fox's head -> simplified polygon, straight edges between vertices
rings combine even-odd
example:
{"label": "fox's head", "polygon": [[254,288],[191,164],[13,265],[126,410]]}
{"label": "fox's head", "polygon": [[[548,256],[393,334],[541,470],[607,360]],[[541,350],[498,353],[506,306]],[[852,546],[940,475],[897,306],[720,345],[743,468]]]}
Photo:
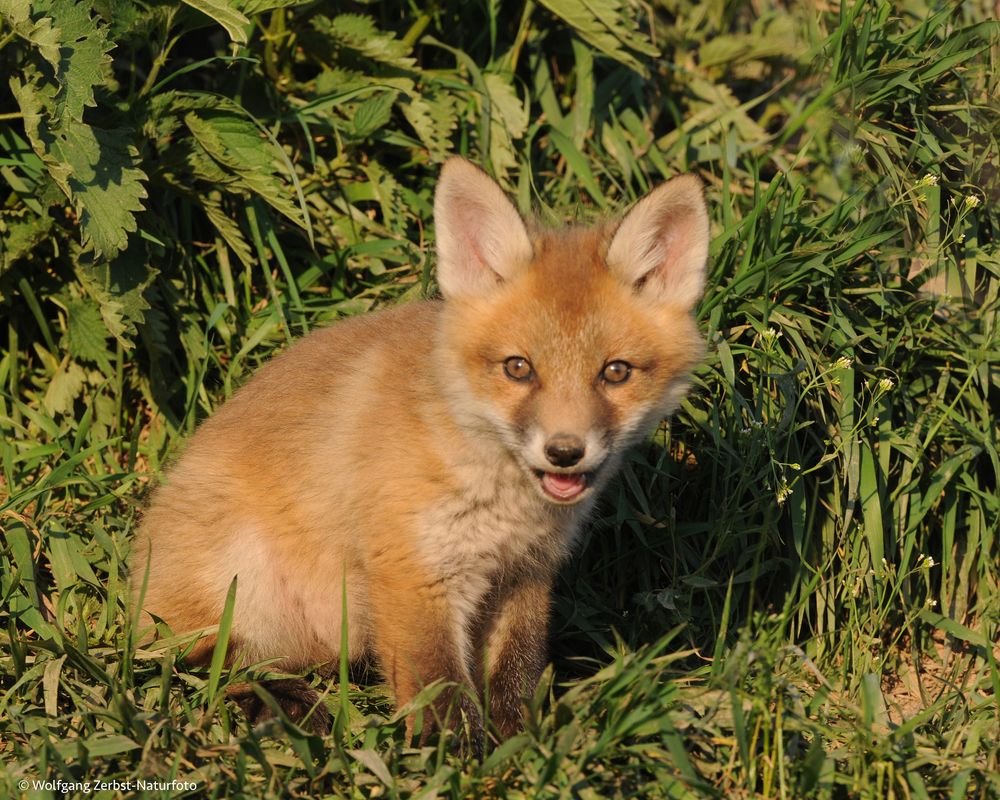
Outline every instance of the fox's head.
{"label": "fox's head", "polygon": [[485,172],[455,157],[444,165],[435,200],[439,283],[446,301],[440,349],[453,406],[461,423],[501,440],[545,498],[557,504],[573,504],[593,494],[616,468],[625,447],[649,432],[655,423],[674,410],[686,390],[688,372],[701,356],[703,345],[691,314],[704,286],[709,237],[708,217],[700,181],[690,174],[677,177],[646,195],[616,224],[552,231],[530,229],[501,189]]}

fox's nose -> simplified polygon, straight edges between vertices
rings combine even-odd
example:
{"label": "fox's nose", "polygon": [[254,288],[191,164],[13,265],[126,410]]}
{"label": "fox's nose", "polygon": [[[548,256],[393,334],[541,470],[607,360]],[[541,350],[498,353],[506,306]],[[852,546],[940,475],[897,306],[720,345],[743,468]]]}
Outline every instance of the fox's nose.
{"label": "fox's nose", "polygon": [[545,454],[551,464],[560,467],[570,467],[576,464],[583,458],[585,451],[584,442],[577,436],[559,433],[552,436],[545,445]]}

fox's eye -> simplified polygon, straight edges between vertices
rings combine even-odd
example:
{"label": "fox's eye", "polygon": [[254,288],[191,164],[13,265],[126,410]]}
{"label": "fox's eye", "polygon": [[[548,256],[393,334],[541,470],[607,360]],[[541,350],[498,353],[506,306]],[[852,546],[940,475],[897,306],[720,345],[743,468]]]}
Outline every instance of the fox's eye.
{"label": "fox's eye", "polygon": [[519,356],[511,356],[504,361],[504,372],[510,379],[521,382],[531,379],[534,373],[532,365],[526,358]]}
{"label": "fox's eye", "polygon": [[628,363],[621,360],[608,362],[603,368],[602,375],[603,380],[612,384],[619,384],[628,380],[631,374],[632,366]]}

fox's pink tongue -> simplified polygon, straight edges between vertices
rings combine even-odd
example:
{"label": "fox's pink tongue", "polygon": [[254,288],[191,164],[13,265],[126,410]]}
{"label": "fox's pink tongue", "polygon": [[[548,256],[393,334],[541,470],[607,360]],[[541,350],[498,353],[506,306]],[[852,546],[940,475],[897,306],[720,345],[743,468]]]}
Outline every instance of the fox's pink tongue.
{"label": "fox's pink tongue", "polygon": [[543,489],[553,497],[564,500],[573,498],[583,491],[586,485],[585,474],[566,474],[544,473],[542,480]]}

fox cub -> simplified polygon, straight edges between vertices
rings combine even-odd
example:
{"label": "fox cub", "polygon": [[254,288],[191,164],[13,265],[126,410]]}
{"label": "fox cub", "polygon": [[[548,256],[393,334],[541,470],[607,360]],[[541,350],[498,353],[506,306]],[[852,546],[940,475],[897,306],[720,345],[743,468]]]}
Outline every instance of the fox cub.
{"label": "fox cub", "polygon": [[[646,195],[618,223],[546,231],[527,224],[497,184],[469,162],[453,157],[443,168],[434,202],[441,301],[416,302],[341,322],[310,334],[266,366],[199,429],[153,496],[133,546],[132,595],[141,600],[143,629],[159,617],[177,634],[218,625],[230,583],[238,575],[228,656],[245,664],[266,660],[288,672],[339,661],[345,584],[348,658],[374,657],[401,706],[438,678],[488,694],[488,716],[501,737],[520,729],[522,698],[533,690],[545,661],[551,585],[599,492],[618,467],[627,446],[641,439],[679,403],[703,345],[691,313],[704,286],[710,227],[700,181],[691,175],[677,177]],[[270,688],[287,711],[323,727],[329,719],[304,680]],[[459,690],[459,706],[473,735],[482,735],[478,706]],[[206,636],[189,655],[195,662],[209,658],[215,639]],[[436,708],[444,716],[457,697],[440,693]],[[259,700],[249,695],[248,708],[267,713]]]}

